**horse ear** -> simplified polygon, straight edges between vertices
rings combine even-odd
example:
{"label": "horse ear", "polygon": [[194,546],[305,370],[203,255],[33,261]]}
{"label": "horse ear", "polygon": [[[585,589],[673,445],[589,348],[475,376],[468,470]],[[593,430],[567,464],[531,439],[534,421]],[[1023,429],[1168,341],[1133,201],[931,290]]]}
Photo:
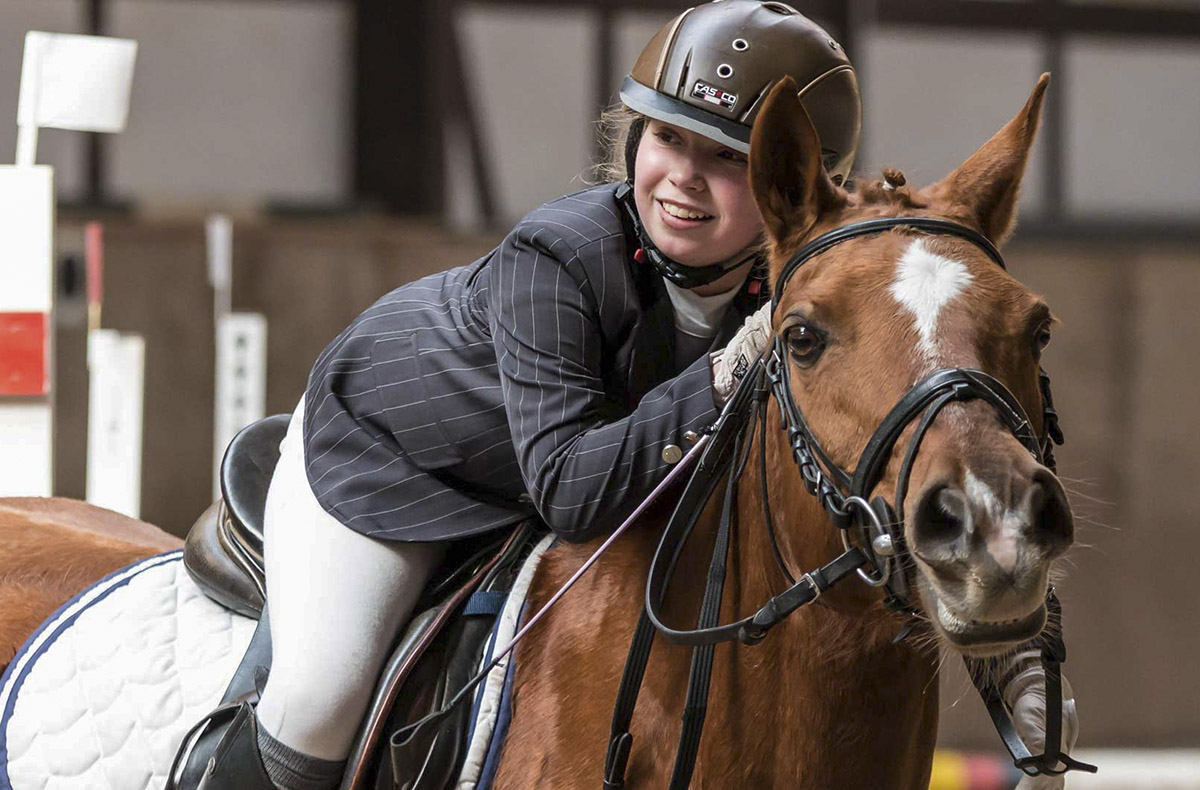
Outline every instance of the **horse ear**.
{"label": "horse ear", "polygon": [[749,158],[750,184],[768,235],[775,245],[785,245],[789,240],[805,234],[815,225],[820,215],[842,200],[840,193],[823,168],[820,143],[814,126],[798,97],[798,88],[792,77],[785,77],[771,89],[755,121],[752,132]]}
{"label": "horse ear", "polygon": [[1036,134],[1045,92],[1051,77],[1046,72],[1040,78],[1024,108],[1005,126],[949,176],[929,188],[930,195],[951,202],[950,213],[961,214],[978,224],[984,235],[1000,247],[1012,232],[1016,217],[1016,204],[1022,179]]}

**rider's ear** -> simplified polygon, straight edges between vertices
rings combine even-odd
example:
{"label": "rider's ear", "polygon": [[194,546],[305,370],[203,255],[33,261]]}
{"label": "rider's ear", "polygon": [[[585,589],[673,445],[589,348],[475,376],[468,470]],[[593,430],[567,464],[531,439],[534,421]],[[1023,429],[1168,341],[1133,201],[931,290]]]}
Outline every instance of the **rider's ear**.
{"label": "rider's ear", "polygon": [[948,202],[947,212],[978,226],[993,243],[1000,246],[1010,235],[1016,220],[1016,203],[1022,178],[1035,137],[1045,92],[1050,80],[1049,74],[1042,74],[1025,106],[1013,119],[949,176],[925,191],[936,202]]}
{"label": "rider's ear", "polygon": [[822,213],[841,203],[845,198],[824,170],[817,133],[809,116],[799,100],[797,85],[791,77],[785,77],[771,89],[754,123],[749,156],[751,186],[769,237],[774,244],[790,247],[811,230]]}

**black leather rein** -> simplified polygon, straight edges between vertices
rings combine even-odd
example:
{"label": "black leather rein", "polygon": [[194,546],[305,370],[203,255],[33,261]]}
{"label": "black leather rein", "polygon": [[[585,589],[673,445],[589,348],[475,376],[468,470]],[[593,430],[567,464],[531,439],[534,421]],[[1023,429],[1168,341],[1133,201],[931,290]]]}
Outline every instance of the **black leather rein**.
{"label": "black leather rein", "polygon": [[[1063,441],[1051,399],[1048,375],[1040,371],[1044,434],[1039,438],[1019,402],[1000,381],[982,371],[958,368],[937,370],[921,380],[898,401],[870,438],[852,474],[835,465],[811,431],[791,391],[786,340],[777,336],[769,352],[754,363],[728,401],[663,533],[650,568],[643,612],[635,631],[615,704],[603,784],[604,790],[622,789],[632,741],[630,726],[655,632],[694,648],[681,736],[669,790],[684,790],[690,783],[704,720],[715,644],[736,639],[749,646],[763,640],[769,629],[843,579],[856,574],[869,585],[885,588],[887,605],[912,618],[898,639],[909,632],[918,614],[907,594],[905,577],[911,567],[903,536],[903,502],[915,456],[929,427],[943,408],[954,402],[981,400],[989,403],[1014,435],[1039,462],[1054,471],[1052,445]],[[841,535],[845,551],[825,565],[793,578],[780,553],[769,503],[766,456],[766,412],[769,395],[774,396],[804,488],[820,502]],[[777,562],[791,585],[742,620],[718,625],[729,541],[737,519],[737,483],[748,461],[756,424],[761,426],[760,451],[764,520]],[[726,493],[696,629],[676,629],[666,624],[660,613],[682,548],[724,477]],[[1004,260],[994,245],[977,231],[954,222],[926,217],[899,217],[867,220],[825,233],[805,245],[787,261],[772,292],[773,310],[792,275],[809,260],[845,241],[898,228],[961,238],[977,246],[1004,269]],[[1047,705],[1045,753],[1033,757],[1020,738],[997,688],[982,672],[971,672],[996,726],[1017,767],[1032,776],[1095,768],[1073,760],[1061,751],[1061,705]],[[1065,656],[1059,621],[1061,608],[1051,588],[1046,602],[1051,624],[1042,640],[1042,657],[1048,697],[1061,698],[1060,665]],[[916,429],[903,456],[893,503],[880,496],[868,499],[884,473],[901,434],[915,421]]]}

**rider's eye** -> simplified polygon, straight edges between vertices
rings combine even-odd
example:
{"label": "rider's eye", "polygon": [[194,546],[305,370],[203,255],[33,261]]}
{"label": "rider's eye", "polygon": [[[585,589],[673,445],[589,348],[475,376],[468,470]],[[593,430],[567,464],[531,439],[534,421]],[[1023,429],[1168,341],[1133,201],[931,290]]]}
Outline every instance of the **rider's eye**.
{"label": "rider's eye", "polygon": [[825,348],[825,338],[816,330],[807,324],[799,324],[788,330],[786,336],[791,356],[796,363],[803,367],[810,367],[815,363]]}

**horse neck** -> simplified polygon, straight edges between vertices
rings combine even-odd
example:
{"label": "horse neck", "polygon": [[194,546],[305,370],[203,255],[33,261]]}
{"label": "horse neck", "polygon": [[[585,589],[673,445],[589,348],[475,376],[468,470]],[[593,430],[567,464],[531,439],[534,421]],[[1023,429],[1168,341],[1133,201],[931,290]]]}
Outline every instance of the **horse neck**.
{"label": "horse neck", "polygon": [[[743,786],[927,788],[937,721],[937,682],[932,656],[908,643],[893,642],[903,622],[883,607],[878,592],[850,576],[823,594],[819,602],[799,610],[777,625],[760,644],[727,652],[714,663],[708,726],[723,735],[703,766],[704,786]],[[834,559],[843,548],[837,532],[815,498],[804,491],[772,405],[765,436],[755,436],[749,461],[737,484],[737,527],[731,540],[721,620],[746,616],[787,586],[774,555],[762,511],[763,448],[771,506],[782,556],[793,577],[815,569]],[[670,700],[681,698],[687,655],[681,651],[667,683]],[[753,783],[730,767],[729,753],[739,755],[735,770],[756,772]],[[692,569],[683,578],[691,579],[697,596],[704,577]],[[835,744],[854,744],[854,748],[838,748]]]}

